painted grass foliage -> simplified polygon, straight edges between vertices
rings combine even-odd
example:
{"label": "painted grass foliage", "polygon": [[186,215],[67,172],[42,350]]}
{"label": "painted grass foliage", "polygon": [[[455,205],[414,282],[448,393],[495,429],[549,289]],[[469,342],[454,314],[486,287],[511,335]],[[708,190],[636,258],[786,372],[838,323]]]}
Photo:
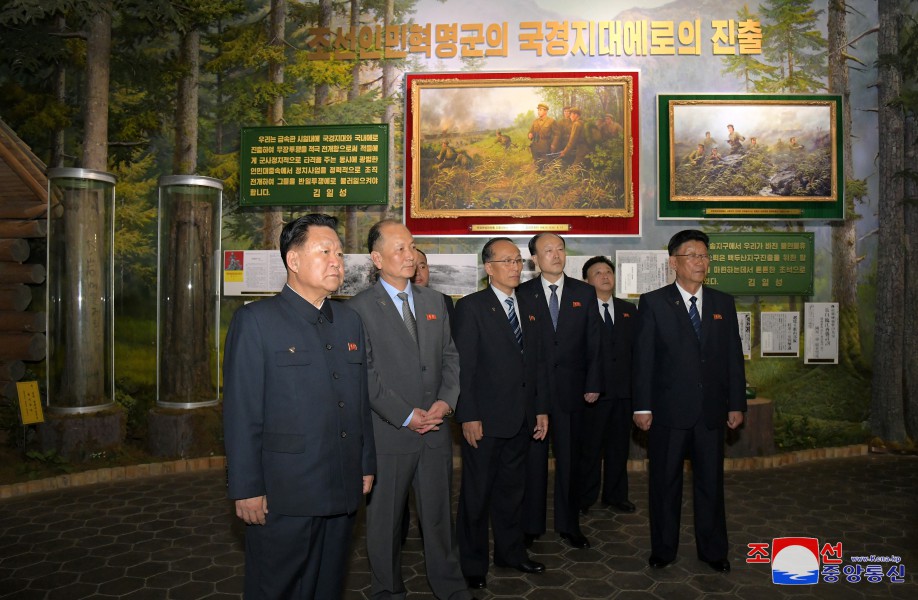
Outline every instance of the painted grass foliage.
{"label": "painted grass foliage", "polygon": [[725,156],[718,161],[707,159],[701,164],[684,162],[676,167],[674,193],[679,196],[714,197],[755,196],[779,196],[818,197],[831,195],[831,155],[829,149],[795,152],[763,148]]}
{"label": "painted grass foliage", "polygon": [[421,156],[421,206],[431,210],[555,210],[566,211],[624,208],[623,143],[605,142],[596,145],[584,164],[566,167],[558,157],[550,161],[540,170],[533,161],[524,129],[504,132],[515,141],[507,148],[488,138],[459,139],[455,148],[457,159],[438,162],[436,145],[423,145]]}

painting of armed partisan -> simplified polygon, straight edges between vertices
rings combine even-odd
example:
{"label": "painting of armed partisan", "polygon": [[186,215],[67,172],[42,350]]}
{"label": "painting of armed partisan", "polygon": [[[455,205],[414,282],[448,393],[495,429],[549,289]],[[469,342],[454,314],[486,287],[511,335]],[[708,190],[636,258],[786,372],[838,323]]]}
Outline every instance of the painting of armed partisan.
{"label": "painting of armed partisan", "polygon": [[659,97],[661,161],[661,217],[739,218],[843,218],[842,185],[839,175],[842,171],[840,117],[840,96],[740,96],[681,95]]}
{"label": "painting of armed partisan", "polygon": [[591,233],[591,227],[580,227],[585,219],[630,219],[636,217],[637,142],[636,73],[456,73],[406,75],[407,99],[406,119],[407,213],[415,228],[418,221],[429,219],[447,222],[436,233],[464,233],[453,229],[456,219],[496,223],[516,223],[515,231],[524,231],[526,222],[563,223],[567,233]]}

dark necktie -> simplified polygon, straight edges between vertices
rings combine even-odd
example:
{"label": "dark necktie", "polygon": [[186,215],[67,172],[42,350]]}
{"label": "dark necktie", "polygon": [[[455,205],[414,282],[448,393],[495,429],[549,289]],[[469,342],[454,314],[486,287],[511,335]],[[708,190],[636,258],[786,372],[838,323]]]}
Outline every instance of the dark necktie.
{"label": "dark necktie", "polygon": [[557,294],[558,285],[552,283],[549,287],[551,291],[551,295],[549,301],[549,309],[553,327],[556,331],[559,312],[559,300]]}
{"label": "dark necktie", "polygon": [[417,330],[417,326],[415,318],[411,311],[408,300],[408,296],[406,292],[397,292],[397,297],[401,299],[402,303],[401,310],[404,322],[409,333],[416,343],[418,342]]}
{"label": "dark necktie", "polygon": [[697,299],[694,295],[690,299],[689,317],[696,334],[699,340],[701,339],[701,322],[699,313],[696,306]]}
{"label": "dark necktie", "polygon": [[608,303],[603,303],[604,311],[604,325],[609,334],[614,334],[614,322],[610,313]]}
{"label": "dark necktie", "polygon": [[517,342],[522,350],[523,346],[523,338],[520,323],[516,315],[514,308],[514,303],[511,298],[507,298],[505,302],[508,306],[508,312],[507,317]]}

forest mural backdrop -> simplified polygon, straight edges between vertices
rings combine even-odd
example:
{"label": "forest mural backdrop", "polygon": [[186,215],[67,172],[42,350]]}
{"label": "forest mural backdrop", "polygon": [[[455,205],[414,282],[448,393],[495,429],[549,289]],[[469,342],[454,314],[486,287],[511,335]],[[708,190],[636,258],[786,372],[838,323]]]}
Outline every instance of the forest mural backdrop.
{"label": "forest mural backdrop", "polygon": [[[286,0],[0,0],[0,115],[49,166],[75,166],[109,171],[117,177],[116,234],[116,373],[120,397],[132,411],[132,426],[141,427],[143,411],[151,402],[155,374],[156,182],[161,175],[198,173],[225,182],[223,248],[262,249],[274,247],[283,221],[314,208],[288,209],[240,208],[237,197],[239,129],[250,126],[373,123],[390,123],[390,188],[387,207],[320,207],[340,217],[347,252],[362,252],[368,227],[381,216],[401,216],[404,204],[404,74],[408,72],[493,71],[640,71],[640,236],[569,238],[568,253],[575,255],[612,254],[615,250],[662,249],[673,232],[690,226],[712,231],[811,231],[816,239],[816,285],[813,297],[739,296],[739,310],[776,310],[802,311],[804,301],[839,301],[841,314],[840,364],[805,367],[800,359],[760,359],[756,347],[747,368],[748,381],[776,403],[778,442],[784,449],[861,442],[873,435],[897,442],[918,438],[918,352],[914,257],[918,226],[915,214],[915,5],[905,2],[777,0],[676,0],[672,1],[548,0],[321,0],[315,3]],[[677,93],[838,94],[844,97],[846,220],[842,223],[786,221],[657,221],[656,95]],[[478,252],[483,239],[441,237],[418,240],[427,253]],[[512,127],[501,134],[520,141],[536,115],[536,106],[520,106]],[[239,303],[226,298],[220,307],[225,321]],[[674,43],[659,45],[660,26]],[[477,44],[459,43],[479,35]]]}

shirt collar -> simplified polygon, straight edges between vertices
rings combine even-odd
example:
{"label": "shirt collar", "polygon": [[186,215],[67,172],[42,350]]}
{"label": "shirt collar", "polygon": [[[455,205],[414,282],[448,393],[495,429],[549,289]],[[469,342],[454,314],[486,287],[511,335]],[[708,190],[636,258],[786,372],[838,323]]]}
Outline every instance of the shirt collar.
{"label": "shirt collar", "polygon": [[614,310],[613,297],[610,297],[607,302],[603,300],[597,296],[598,308],[602,318],[604,321],[604,313],[605,309],[604,304],[608,304],[609,313],[614,324]]}
{"label": "shirt collar", "polygon": [[[509,296],[494,286],[492,284],[490,287],[497,297],[502,306],[506,306],[504,301],[509,298],[513,300],[515,307],[517,303],[515,294],[515,290]],[[506,311],[506,307],[504,310]]]}
{"label": "shirt collar", "polygon": [[700,286],[698,290],[695,294],[692,294],[683,289],[676,281],[675,284],[683,300],[687,310],[690,308],[690,299],[693,295],[696,299],[696,306],[700,313],[703,299],[703,286]]}
{"label": "shirt collar", "polygon": [[539,278],[543,288],[546,297],[550,297],[551,293],[550,285],[556,285],[557,287],[556,293],[559,297],[562,293],[565,278],[564,274],[554,283],[549,282],[540,274]]}
{"label": "shirt collar", "polygon": [[[396,294],[402,293],[387,282],[381,277],[380,277],[379,281],[394,303],[398,302],[395,306],[400,306],[401,301]],[[409,280],[404,291],[408,296],[409,301],[413,303],[412,283]]]}

